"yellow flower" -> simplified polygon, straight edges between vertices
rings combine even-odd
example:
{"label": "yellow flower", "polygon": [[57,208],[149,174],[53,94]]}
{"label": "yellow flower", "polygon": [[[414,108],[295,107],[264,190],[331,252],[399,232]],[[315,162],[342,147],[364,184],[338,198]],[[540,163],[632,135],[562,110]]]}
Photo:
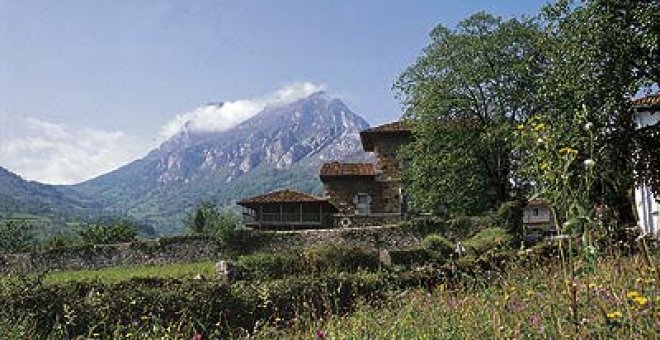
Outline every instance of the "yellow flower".
{"label": "yellow flower", "polygon": [[546,162],[542,163],[540,166],[540,170],[543,171],[549,168],[549,164]]}
{"label": "yellow flower", "polygon": [[646,297],[642,296],[637,296],[632,299],[636,302],[636,303],[642,306],[646,305],[648,303],[648,299]]}
{"label": "yellow flower", "polygon": [[623,316],[623,314],[619,311],[615,311],[613,312],[607,313],[607,317],[611,319],[615,318],[619,318]]}
{"label": "yellow flower", "polygon": [[526,293],[528,297],[531,297],[535,295],[535,292],[532,290],[528,290]]}
{"label": "yellow flower", "polygon": [[636,298],[637,297],[641,295],[636,291],[629,291],[626,295],[627,298],[632,299]]}
{"label": "yellow flower", "polygon": [[577,154],[579,152],[575,149],[570,147],[564,147],[559,150],[559,153],[573,154]]}
{"label": "yellow flower", "polygon": [[591,282],[588,286],[589,289],[594,289],[598,286],[596,284],[592,283]]}
{"label": "yellow flower", "polygon": [[519,124],[518,126],[517,124],[517,130],[519,130],[519,131],[524,129],[524,125],[523,124]]}
{"label": "yellow flower", "polygon": [[534,126],[534,131],[541,131],[545,129],[545,125],[544,123],[540,123]]}

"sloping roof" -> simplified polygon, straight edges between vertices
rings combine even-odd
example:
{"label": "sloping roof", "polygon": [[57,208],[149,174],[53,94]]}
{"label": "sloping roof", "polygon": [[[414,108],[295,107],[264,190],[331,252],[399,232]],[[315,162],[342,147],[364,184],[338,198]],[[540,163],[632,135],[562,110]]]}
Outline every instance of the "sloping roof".
{"label": "sloping roof", "polygon": [[631,101],[632,106],[660,106],[660,93],[656,93],[656,94],[649,95],[641,98],[636,99]]}
{"label": "sloping roof", "polygon": [[294,203],[303,202],[326,202],[327,200],[323,198],[309,194],[300,192],[294,190],[288,189],[280,190],[244,199],[237,202],[237,204],[242,205],[256,204],[265,203],[275,203],[290,202]]}
{"label": "sloping roof", "polygon": [[402,121],[395,121],[381,125],[364,130],[360,133],[379,133],[386,132],[384,133],[395,132],[408,132],[413,131],[409,123]]}
{"label": "sloping roof", "polygon": [[527,206],[550,206],[548,203],[541,199],[536,197],[531,197],[533,198],[528,199]]}
{"label": "sloping roof", "polygon": [[323,180],[323,178],[331,177],[352,176],[375,176],[374,167],[372,163],[348,163],[332,162],[330,163],[324,163],[320,171],[320,176]]}
{"label": "sloping roof", "polygon": [[363,149],[366,151],[374,151],[374,138],[378,138],[375,136],[404,136],[406,137],[412,135],[412,129],[410,123],[401,121],[396,121],[385,124],[367,129],[360,132],[360,138],[363,145]]}

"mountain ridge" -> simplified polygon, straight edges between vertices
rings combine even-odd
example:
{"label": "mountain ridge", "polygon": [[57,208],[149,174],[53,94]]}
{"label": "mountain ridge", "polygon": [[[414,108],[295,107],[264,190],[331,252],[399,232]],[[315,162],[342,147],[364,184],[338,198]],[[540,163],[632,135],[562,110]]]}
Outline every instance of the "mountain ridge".
{"label": "mountain ridge", "polygon": [[362,117],[352,112],[339,98],[332,98],[321,91],[304,98],[287,104],[269,106],[255,115],[231,128],[220,132],[194,131],[188,123],[178,132],[144,157],[108,173],[69,187],[84,197],[97,197],[106,212],[126,215],[150,221],[158,226],[159,231],[166,234],[181,233],[184,215],[201,200],[209,200],[230,208],[235,200],[267,191],[285,187],[320,194],[321,184],[318,178],[318,170],[323,162],[337,159],[342,160],[364,161],[372,159],[370,155],[363,152],[358,132],[370,126]]}

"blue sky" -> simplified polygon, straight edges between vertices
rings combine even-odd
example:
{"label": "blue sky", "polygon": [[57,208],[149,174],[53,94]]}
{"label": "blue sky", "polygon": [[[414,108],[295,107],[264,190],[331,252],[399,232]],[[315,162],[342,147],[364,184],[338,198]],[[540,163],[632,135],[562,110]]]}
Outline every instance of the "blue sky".
{"label": "blue sky", "polygon": [[[323,87],[340,97],[356,112],[375,124],[397,119],[402,109],[390,89],[396,77],[413,62],[427,42],[428,32],[438,24],[452,26],[470,14],[482,10],[506,17],[535,14],[545,1],[430,1],[337,0],[333,1],[292,0],[254,1],[115,1],[58,1],[0,0],[0,143],[5,144],[4,157],[0,155],[0,164],[28,178],[54,183],[71,183],[97,175],[142,155],[161,140],[163,126],[176,117],[209,102],[262,98],[292,84],[308,83]],[[83,171],[65,154],[72,153],[81,156],[96,152],[89,145],[87,151],[76,154],[82,146],[58,149],[56,144],[74,143],[88,137],[80,131],[105,137],[114,149]],[[43,158],[45,154],[52,155],[48,162],[28,158]],[[86,144],[105,140],[91,138]],[[35,138],[43,138],[39,143],[33,143]]]}

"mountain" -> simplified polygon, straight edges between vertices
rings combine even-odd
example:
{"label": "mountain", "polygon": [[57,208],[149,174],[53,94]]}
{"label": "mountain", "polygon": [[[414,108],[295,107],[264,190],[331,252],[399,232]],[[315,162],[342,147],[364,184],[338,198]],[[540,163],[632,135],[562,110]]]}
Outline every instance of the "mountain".
{"label": "mountain", "polygon": [[[324,161],[337,159],[359,161],[364,161],[372,157],[363,153],[358,132],[369,127],[365,120],[353,112],[340,100],[319,92],[297,101],[284,105],[268,107],[251,118],[227,130],[216,132],[196,131],[190,121],[175,135],[143,158],[109,173],[69,188],[83,197],[95,197],[106,211],[126,215],[153,223],[161,234],[182,233],[185,214],[202,200],[209,200],[225,206],[232,206],[237,199],[284,187],[289,187],[304,191],[320,193],[321,185],[318,179],[318,170]],[[220,108],[222,103],[211,104]]]}
{"label": "mountain", "polygon": [[46,224],[50,227],[54,225],[63,226],[67,220],[74,220],[87,219],[89,215],[101,209],[100,204],[71,188],[67,187],[48,185],[32,181],[28,181],[0,166],[0,220],[24,220],[30,223],[42,225]]}

